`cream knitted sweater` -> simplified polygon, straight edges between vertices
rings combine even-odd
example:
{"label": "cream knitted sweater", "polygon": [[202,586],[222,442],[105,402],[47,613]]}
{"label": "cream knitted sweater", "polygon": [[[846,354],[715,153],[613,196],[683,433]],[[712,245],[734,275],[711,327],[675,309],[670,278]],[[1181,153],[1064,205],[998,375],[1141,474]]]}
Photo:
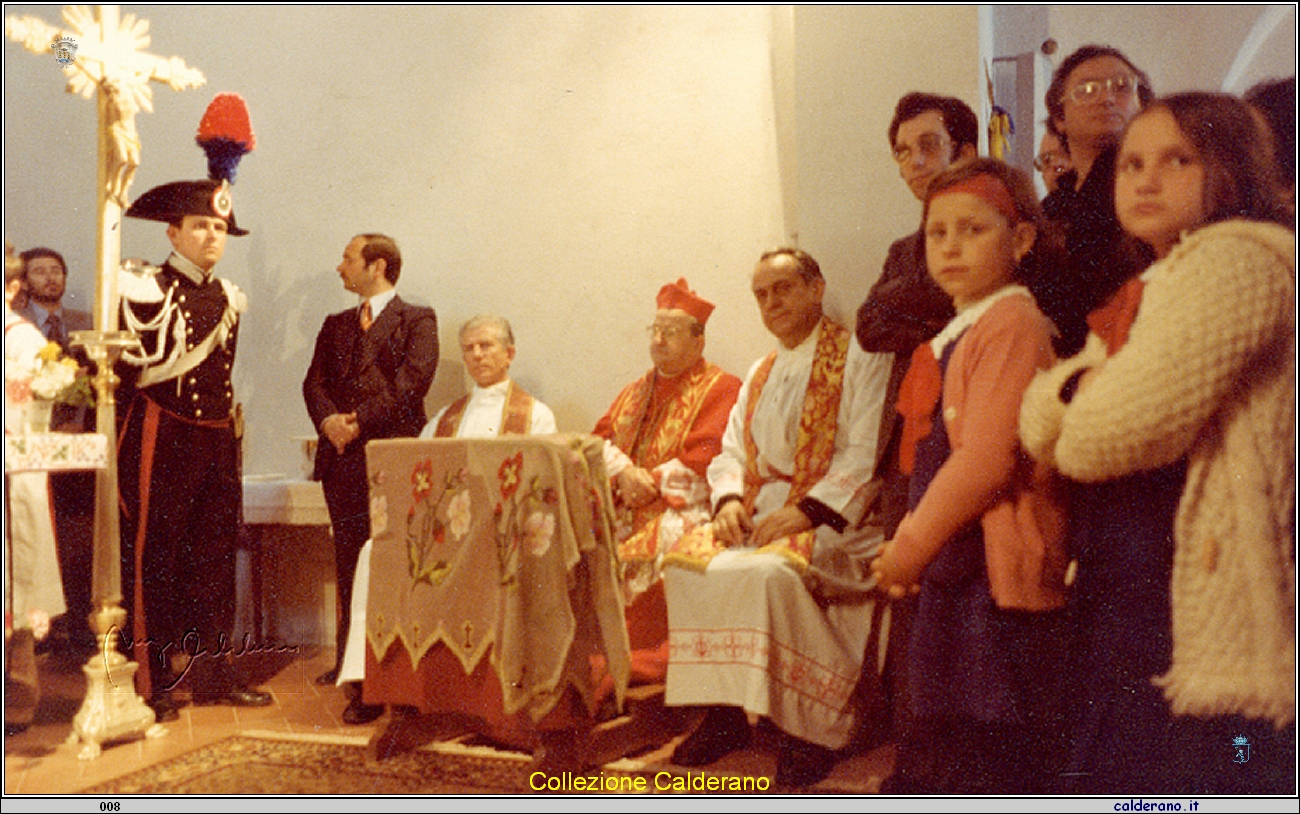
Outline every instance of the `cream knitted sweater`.
{"label": "cream knitted sweater", "polygon": [[1125,346],[1102,364],[1095,377],[1067,406],[1059,401],[1060,387],[1071,372],[1105,357],[1095,336],[1082,354],[1037,377],[1022,403],[1021,436],[1029,452],[1077,481],[1098,482],[1188,458],[1187,481],[1176,516],[1172,586],[1173,656],[1170,672],[1157,678],[1176,714],[1206,716],[1237,713],[1283,726],[1295,720],[1295,374],[1295,234],[1274,224],[1233,221],[1212,225],[1185,236],[1169,255],[1149,269],[1140,310]]}

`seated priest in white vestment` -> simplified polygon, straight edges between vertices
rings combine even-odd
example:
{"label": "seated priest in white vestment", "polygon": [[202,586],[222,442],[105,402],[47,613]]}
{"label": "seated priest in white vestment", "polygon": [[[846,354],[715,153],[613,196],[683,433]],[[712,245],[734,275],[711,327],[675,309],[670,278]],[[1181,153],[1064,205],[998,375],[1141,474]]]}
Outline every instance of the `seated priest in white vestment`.
{"label": "seated priest in white vestment", "polygon": [[[551,434],[557,432],[554,415],[547,406],[530,395],[509,378],[509,368],[516,354],[513,332],[507,320],[498,316],[480,315],[469,319],[460,329],[459,338],[465,368],[474,382],[470,393],[440,410],[421,432],[419,438],[487,438],[507,434]],[[350,612],[352,621],[338,681],[340,685],[363,680],[365,671],[366,613],[369,582],[369,566],[373,544],[369,540],[360,552]],[[351,701],[343,716],[344,723],[361,724],[375,720],[383,711],[382,705],[363,704],[359,692]]]}
{"label": "seated priest in white vestment", "polygon": [[670,638],[666,704],[707,706],[704,722],[673,752],[674,764],[703,766],[749,743],[749,716],[767,717],[784,735],[777,766],[777,785],[803,787],[824,778],[854,733],[858,707],[854,697],[881,598],[877,598],[868,564],[884,541],[879,529],[859,529],[876,461],[881,409],[893,357],[863,352],[850,331],[832,322],[821,310],[826,285],[815,260],[798,249],[781,249],[764,254],[753,273],[752,287],[764,325],[779,340],[780,348],[752,365],[730,415],[721,450],[707,469],[715,520],[684,536],[664,559]]}

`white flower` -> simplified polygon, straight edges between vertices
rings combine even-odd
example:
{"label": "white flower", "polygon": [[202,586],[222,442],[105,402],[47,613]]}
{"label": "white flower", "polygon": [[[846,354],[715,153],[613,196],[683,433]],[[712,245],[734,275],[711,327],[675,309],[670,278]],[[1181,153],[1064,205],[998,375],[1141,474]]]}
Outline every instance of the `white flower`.
{"label": "white flower", "polygon": [[462,490],[456,494],[449,503],[447,509],[447,514],[449,521],[449,530],[455,539],[463,538],[468,531],[471,524],[470,495],[468,490]]}
{"label": "white flower", "polygon": [[524,546],[530,555],[539,557],[545,554],[553,540],[555,528],[555,518],[551,513],[538,511],[528,517],[524,525]]}
{"label": "white flower", "polygon": [[61,358],[61,351],[57,343],[49,342],[39,353],[34,363],[30,387],[32,394],[39,398],[51,400],[56,399],[62,391],[75,383],[79,365],[73,358]]}

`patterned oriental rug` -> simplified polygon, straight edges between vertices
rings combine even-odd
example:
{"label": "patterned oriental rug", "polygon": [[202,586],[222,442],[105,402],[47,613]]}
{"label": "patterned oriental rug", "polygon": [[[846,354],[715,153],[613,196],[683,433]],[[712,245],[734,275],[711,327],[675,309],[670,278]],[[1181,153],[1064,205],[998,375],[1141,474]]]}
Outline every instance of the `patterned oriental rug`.
{"label": "patterned oriental rug", "polygon": [[333,742],[314,738],[290,739],[248,733],[228,738],[86,790],[85,794],[334,795],[512,794],[526,789],[528,758],[514,759],[506,754],[449,754],[421,750],[400,755],[377,763],[367,764],[365,743]]}
{"label": "patterned oriental rug", "polygon": [[515,795],[550,792],[564,794],[613,793],[762,794],[778,791],[769,777],[703,772],[626,760],[589,770],[581,776],[540,777],[530,774],[530,755],[456,743],[439,743],[368,764],[365,739],[333,739],[248,731],[88,789],[81,793],[102,795],[149,794],[182,795]]}

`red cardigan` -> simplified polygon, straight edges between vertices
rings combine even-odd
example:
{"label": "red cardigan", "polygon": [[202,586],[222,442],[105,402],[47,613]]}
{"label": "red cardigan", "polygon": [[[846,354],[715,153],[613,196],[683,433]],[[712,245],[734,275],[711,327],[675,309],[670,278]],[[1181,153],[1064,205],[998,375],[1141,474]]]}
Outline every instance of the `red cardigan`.
{"label": "red cardigan", "polygon": [[1017,436],[1021,396],[1035,373],[1052,365],[1051,325],[1027,294],[1006,296],[994,303],[962,336],[952,354],[943,382],[943,414],[952,452],[926,490],[919,505],[901,523],[894,538],[896,563],[908,573],[920,573],[955,534],[978,517],[984,533],[986,562],[992,596],[1000,608],[1039,611],[1063,607],[1065,600],[1064,574],[1069,561],[1065,551],[1066,513],[1056,477],[1046,467],[1035,465],[1020,447]]}

